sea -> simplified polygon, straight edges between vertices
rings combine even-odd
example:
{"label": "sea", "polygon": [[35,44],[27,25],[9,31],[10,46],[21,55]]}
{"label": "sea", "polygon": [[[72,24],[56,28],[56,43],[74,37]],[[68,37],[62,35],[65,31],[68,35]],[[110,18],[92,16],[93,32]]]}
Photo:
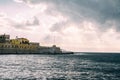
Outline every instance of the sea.
{"label": "sea", "polygon": [[120,80],[120,54],[118,53],[75,53],[75,54],[57,55],[37,55],[39,54],[31,55],[0,55],[0,80]]}

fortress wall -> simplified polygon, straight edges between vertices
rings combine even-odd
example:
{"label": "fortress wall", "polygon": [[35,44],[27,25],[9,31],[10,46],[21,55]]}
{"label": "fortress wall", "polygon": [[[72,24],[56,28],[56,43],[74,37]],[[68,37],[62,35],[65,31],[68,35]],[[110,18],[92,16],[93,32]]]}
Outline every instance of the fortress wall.
{"label": "fortress wall", "polygon": [[8,49],[2,49],[4,48],[0,49],[0,54],[3,54],[1,53],[5,54],[6,52],[6,54],[13,53],[19,53],[17,54],[22,53],[20,54],[29,53],[27,54],[34,53],[38,53],[38,50],[33,50],[21,49],[12,49],[14,48]]}

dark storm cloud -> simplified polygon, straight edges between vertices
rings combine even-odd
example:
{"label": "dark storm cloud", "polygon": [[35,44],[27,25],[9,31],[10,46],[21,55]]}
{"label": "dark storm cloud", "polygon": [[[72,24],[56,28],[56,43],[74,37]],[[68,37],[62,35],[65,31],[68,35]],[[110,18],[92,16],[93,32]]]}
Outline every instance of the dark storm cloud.
{"label": "dark storm cloud", "polygon": [[[81,23],[83,21],[88,21],[93,22],[99,25],[99,28],[102,30],[106,30],[112,27],[110,26],[113,25],[114,25],[116,30],[119,31],[120,29],[119,23],[120,21],[120,0],[22,0],[26,3],[35,5],[41,3],[47,4],[48,6],[47,10],[45,10],[50,12],[48,13],[53,13],[57,11],[58,12],[65,16],[70,20],[68,21],[71,21],[77,24],[77,23]],[[109,21],[111,21],[111,23],[106,23]],[[54,25],[53,26],[54,28]],[[56,29],[57,31],[57,28]]]}

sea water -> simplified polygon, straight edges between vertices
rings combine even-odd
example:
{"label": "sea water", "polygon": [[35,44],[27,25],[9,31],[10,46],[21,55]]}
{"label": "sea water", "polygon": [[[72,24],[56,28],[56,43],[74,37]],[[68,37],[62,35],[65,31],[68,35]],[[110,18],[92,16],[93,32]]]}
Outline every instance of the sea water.
{"label": "sea water", "polygon": [[77,54],[65,55],[0,55],[0,80],[120,80],[120,54],[108,53],[98,53],[94,54],[90,53],[87,54],[83,53],[75,53]]}

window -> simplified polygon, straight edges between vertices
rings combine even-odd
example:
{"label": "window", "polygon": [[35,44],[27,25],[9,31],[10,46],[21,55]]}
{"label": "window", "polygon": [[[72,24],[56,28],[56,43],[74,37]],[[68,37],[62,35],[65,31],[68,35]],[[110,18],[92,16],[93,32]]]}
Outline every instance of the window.
{"label": "window", "polygon": [[14,45],[12,45],[12,48],[14,48]]}

